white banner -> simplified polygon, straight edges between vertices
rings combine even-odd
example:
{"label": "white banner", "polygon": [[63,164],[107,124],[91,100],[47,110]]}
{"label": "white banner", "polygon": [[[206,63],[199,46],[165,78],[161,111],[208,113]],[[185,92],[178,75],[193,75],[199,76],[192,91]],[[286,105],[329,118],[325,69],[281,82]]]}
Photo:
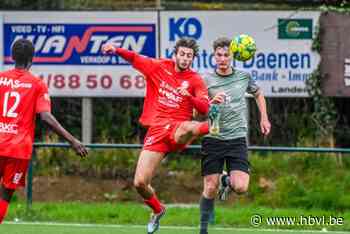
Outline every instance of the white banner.
{"label": "white banner", "polygon": [[101,46],[107,42],[112,42],[124,48],[133,50],[139,53],[152,57],[158,57],[157,46],[158,37],[157,32],[157,12],[134,12],[0,12],[4,20],[0,34],[4,32],[3,42],[0,46],[4,55],[4,68],[8,69],[14,66],[11,57],[11,47],[14,41],[20,38],[26,38],[34,42],[35,50],[35,57],[32,72],[43,78],[48,85],[50,94],[54,96],[82,96],[86,97],[109,96],[139,97],[144,96],[144,82],[142,77],[125,61],[119,57],[101,54]]}
{"label": "white banner", "polygon": [[313,11],[302,12],[280,11],[165,11],[161,13],[161,57],[170,57],[174,46],[177,39],[183,36],[190,36],[196,38],[200,47],[200,54],[198,58],[194,63],[194,69],[202,73],[213,71],[214,65],[212,50],[212,44],[215,39],[225,36],[231,38],[240,34],[246,34],[250,35],[255,39],[258,49],[254,59],[244,63],[236,61],[234,65],[239,69],[247,70],[257,82],[264,92],[265,95],[271,97],[302,97],[308,95],[305,86],[305,81],[317,66],[319,62],[319,58],[318,54],[311,51],[312,37],[317,26],[320,13]]}

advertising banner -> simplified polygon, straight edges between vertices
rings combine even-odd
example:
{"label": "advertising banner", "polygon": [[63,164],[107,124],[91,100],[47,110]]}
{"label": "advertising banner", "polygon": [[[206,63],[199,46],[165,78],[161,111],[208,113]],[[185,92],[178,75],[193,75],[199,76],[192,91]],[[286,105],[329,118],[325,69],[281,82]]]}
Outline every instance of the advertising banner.
{"label": "advertising banner", "polygon": [[165,11],[161,13],[161,39],[160,43],[161,47],[161,56],[166,57],[171,57],[176,40],[181,37],[186,36],[196,38],[200,47],[200,52],[198,57],[194,62],[193,68],[201,73],[212,72],[215,65],[213,58],[213,51],[212,47],[213,41],[219,37],[225,37],[232,38],[237,35],[242,34],[247,34],[251,36],[255,39],[257,47],[257,51],[254,58],[248,61],[244,62],[235,61],[233,65],[238,69],[244,70],[250,73],[252,77],[262,89],[265,95],[269,97],[304,97],[308,95],[305,85],[305,81],[309,78],[310,74],[317,68],[319,61],[319,55],[311,51],[312,40],[318,21],[320,13],[313,11],[303,11],[299,12],[283,11]]}
{"label": "advertising banner", "polygon": [[150,57],[157,57],[157,12],[2,12],[4,39],[2,43],[5,69],[12,67],[13,63],[11,56],[11,46],[16,39],[25,38],[31,40],[35,47],[35,56],[33,60],[33,73],[43,78],[49,87],[49,91],[52,96],[78,96],[91,97],[106,96],[115,97],[144,96],[144,90],[145,84],[142,76],[138,73],[125,61],[118,56],[110,55],[102,55],[101,46],[105,43],[109,42],[123,48],[129,49]]}

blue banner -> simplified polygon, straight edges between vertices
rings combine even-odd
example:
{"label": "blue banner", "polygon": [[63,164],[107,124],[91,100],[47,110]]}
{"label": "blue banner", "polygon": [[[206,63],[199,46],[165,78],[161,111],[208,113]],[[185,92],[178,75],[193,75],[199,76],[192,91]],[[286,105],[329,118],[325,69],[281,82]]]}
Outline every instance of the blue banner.
{"label": "blue banner", "polygon": [[4,24],[4,64],[12,64],[11,53],[11,48],[14,41],[23,38],[32,41],[35,47],[35,56],[33,60],[34,64],[47,65],[57,64],[66,65],[124,65],[129,64],[118,56],[103,55],[101,52],[101,46],[106,43],[112,43],[119,47],[125,48],[150,57],[156,57],[156,28],[155,24]]}

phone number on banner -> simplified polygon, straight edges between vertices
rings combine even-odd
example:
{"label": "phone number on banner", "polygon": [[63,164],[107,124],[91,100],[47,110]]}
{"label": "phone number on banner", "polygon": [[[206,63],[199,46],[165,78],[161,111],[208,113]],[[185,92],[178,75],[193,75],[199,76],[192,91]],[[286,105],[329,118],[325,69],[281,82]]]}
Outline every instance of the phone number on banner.
{"label": "phone number on banner", "polygon": [[[71,74],[68,75],[64,74],[47,74],[40,76],[44,81],[47,85],[49,89],[60,90],[65,91],[70,90],[74,91],[83,90],[88,90],[93,92],[95,90],[106,90],[104,91],[113,90],[143,90],[145,87],[145,81],[142,75],[131,75],[125,74],[123,75],[113,76],[109,74],[85,74],[87,75]],[[88,97],[89,96],[94,96],[93,93],[89,93]]]}

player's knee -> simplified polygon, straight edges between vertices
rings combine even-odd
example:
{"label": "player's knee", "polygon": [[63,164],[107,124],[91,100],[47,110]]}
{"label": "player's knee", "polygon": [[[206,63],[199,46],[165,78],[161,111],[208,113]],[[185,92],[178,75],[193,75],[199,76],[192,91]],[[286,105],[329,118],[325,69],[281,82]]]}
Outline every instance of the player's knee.
{"label": "player's knee", "polygon": [[195,121],[192,121],[191,123],[191,127],[190,125],[192,135],[197,136],[198,136],[202,135],[200,129],[200,123]]}
{"label": "player's knee", "polygon": [[191,130],[191,123],[189,122],[187,122],[183,124],[179,127],[180,132],[183,133],[180,135],[183,135],[188,134]]}
{"label": "player's knee", "polygon": [[215,197],[217,193],[218,189],[218,184],[212,183],[208,184],[205,187],[204,193],[209,197]]}
{"label": "player's knee", "polygon": [[137,189],[143,189],[147,187],[147,184],[145,179],[141,178],[135,178],[134,181],[134,187]]}
{"label": "player's knee", "polygon": [[248,190],[248,184],[240,183],[237,184],[232,186],[232,187],[235,192],[235,193],[239,194],[243,194],[247,192]]}
{"label": "player's knee", "polygon": [[196,135],[198,132],[197,127],[198,129],[198,123],[194,121],[189,121],[187,122],[181,126],[181,132],[183,132],[183,134],[187,134],[191,133],[192,135]]}

